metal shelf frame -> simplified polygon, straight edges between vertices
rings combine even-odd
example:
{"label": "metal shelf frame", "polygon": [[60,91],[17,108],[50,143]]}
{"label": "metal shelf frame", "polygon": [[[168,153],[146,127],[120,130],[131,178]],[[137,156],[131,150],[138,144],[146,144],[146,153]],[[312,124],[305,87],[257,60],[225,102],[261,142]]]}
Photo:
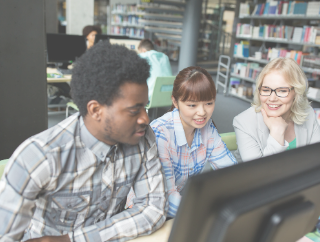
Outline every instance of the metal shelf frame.
{"label": "metal shelf frame", "polygon": [[146,26],[144,29],[149,32],[157,33],[172,34],[177,35],[182,34],[182,29],[168,29],[164,28],[152,27]]}
{"label": "metal shelf frame", "polygon": [[159,33],[155,33],[155,35],[159,38],[167,39],[168,40],[172,40],[181,41],[182,37],[178,35],[174,35]]}
{"label": "metal shelf frame", "polygon": [[179,7],[185,7],[186,5],[186,3],[184,2],[171,1],[163,0],[153,0],[152,3],[167,5]]}
{"label": "metal shelf frame", "polygon": [[230,92],[229,91],[229,95],[240,99],[250,103],[254,102],[253,101],[253,99],[251,99],[244,97],[239,96],[234,94]]}
{"label": "metal shelf frame", "polygon": [[119,23],[111,23],[111,26],[118,26],[127,27],[140,28],[144,28],[144,25],[131,24]]}
{"label": "metal shelf frame", "polygon": [[297,15],[263,15],[259,16],[255,15],[250,15],[248,16],[243,16],[238,18],[241,19],[264,19],[281,20],[295,20],[299,19],[304,20],[320,20],[320,16],[319,15],[315,16]]}
{"label": "metal shelf frame", "polygon": [[243,77],[242,76],[232,73],[231,72],[230,76],[240,79],[253,83],[256,83],[256,80],[252,79],[253,78]]}
{"label": "metal shelf frame", "polygon": [[177,21],[181,21],[182,23],[183,19],[183,16],[181,15],[171,15],[167,14],[165,15],[161,14],[157,14],[145,13],[143,16],[144,19],[153,19],[160,20]]}
{"label": "metal shelf frame", "polygon": [[289,44],[305,46],[320,47],[320,45],[314,44],[315,43],[301,42],[295,42],[281,39],[273,38],[256,38],[245,36],[237,35],[236,38],[240,39],[253,40],[265,42],[271,42],[278,43]]}
{"label": "metal shelf frame", "polygon": [[144,10],[144,12],[151,12],[164,13],[175,14],[179,14],[183,15],[184,11],[184,10],[168,8],[163,8],[150,6],[144,5],[139,4],[138,6],[137,4],[137,7],[145,9]]}
{"label": "metal shelf frame", "polygon": [[[237,56],[232,56],[236,59],[242,59],[248,61],[250,61],[262,64],[267,64],[270,62],[267,60],[258,60],[254,58],[250,58]],[[317,69],[305,67],[301,67],[302,70],[306,73],[316,73],[320,74],[320,69]]]}
{"label": "metal shelf frame", "polygon": [[182,29],[183,25],[181,22],[174,22],[164,21],[148,20],[142,19],[138,21],[141,23],[139,24],[143,24],[145,26],[149,26],[149,25],[162,27],[177,28]]}

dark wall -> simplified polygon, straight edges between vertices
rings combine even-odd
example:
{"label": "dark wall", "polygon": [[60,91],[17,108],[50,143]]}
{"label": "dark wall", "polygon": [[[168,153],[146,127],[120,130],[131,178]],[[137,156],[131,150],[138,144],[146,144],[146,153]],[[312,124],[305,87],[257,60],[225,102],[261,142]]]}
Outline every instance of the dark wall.
{"label": "dark wall", "polygon": [[21,144],[27,138],[40,132],[47,128],[48,120],[47,114],[46,79],[45,36],[45,4],[43,0],[30,0],[26,1],[16,0],[1,0],[0,3],[0,100],[0,160],[9,158],[20,143]]}

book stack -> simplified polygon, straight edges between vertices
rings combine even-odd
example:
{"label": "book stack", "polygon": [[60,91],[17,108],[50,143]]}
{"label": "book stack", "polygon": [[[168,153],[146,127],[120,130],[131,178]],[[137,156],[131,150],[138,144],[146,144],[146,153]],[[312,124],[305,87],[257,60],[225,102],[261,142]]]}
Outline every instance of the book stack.
{"label": "book stack", "polygon": [[135,12],[139,11],[136,5],[119,4],[114,4],[112,9],[112,13],[126,13]]}
{"label": "book stack", "polygon": [[253,97],[254,87],[256,85],[248,86],[243,85],[239,84],[241,83],[240,79],[234,78],[230,78],[230,92],[235,95],[242,97],[251,98]]}
{"label": "book stack", "polygon": [[112,18],[112,24],[116,24],[131,25],[138,25],[139,23],[139,17],[134,15],[125,16],[121,15],[113,15]]}
{"label": "book stack", "polygon": [[305,56],[309,54],[301,51],[292,50],[288,50],[281,48],[269,48],[268,50],[267,61],[272,60],[279,57],[291,58],[295,60],[299,65],[301,65],[304,57]]}
{"label": "book stack", "polygon": [[128,27],[112,26],[111,29],[111,34],[120,35],[124,35],[133,37],[144,38],[144,29],[132,28]]}
{"label": "book stack", "polygon": [[250,37],[252,36],[252,26],[249,24],[244,24],[238,23],[237,26],[236,35],[238,35]]}
{"label": "book stack", "polygon": [[234,55],[240,57],[249,57],[249,42],[247,41],[242,41],[239,43],[235,43],[234,50]]}

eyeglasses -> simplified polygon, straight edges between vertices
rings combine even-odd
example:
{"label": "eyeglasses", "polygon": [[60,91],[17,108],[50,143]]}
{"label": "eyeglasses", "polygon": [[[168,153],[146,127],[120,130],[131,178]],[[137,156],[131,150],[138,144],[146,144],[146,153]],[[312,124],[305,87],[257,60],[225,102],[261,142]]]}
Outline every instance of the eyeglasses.
{"label": "eyeglasses", "polygon": [[281,87],[274,89],[267,87],[263,86],[259,88],[259,92],[261,96],[269,96],[273,93],[271,92],[275,92],[276,95],[281,98],[287,97],[289,95],[290,91],[294,89],[292,86],[292,88],[286,87]]}

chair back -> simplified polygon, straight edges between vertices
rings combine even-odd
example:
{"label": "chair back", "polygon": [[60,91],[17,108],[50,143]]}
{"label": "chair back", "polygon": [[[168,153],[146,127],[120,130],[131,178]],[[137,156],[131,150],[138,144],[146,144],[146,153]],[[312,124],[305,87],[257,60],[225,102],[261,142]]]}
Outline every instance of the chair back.
{"label": "chair back", "polygon": [[237,150],[238,147],[237,146],[236,137],[235,132],[230,132],[228,133],[224,133],[220,134],[222,141],[224,141],[224,142],[229,150],[231,151],[233,150]]}
{"label": "chair back", "polygon": [[171,97],[173,88],[173,84],[175,79],[175,76],[171,76],[169,77],[157,77],[154,87],[152,95],[149,103],[146,107],[147,109],[161,107],[167,107],[172,105]]}
{"label": "chair back", "polygon": [[6,165],[9,160],[10,159],[4,159],[6,160],[1,160],[0,163],[0,180],[2,176]]}

